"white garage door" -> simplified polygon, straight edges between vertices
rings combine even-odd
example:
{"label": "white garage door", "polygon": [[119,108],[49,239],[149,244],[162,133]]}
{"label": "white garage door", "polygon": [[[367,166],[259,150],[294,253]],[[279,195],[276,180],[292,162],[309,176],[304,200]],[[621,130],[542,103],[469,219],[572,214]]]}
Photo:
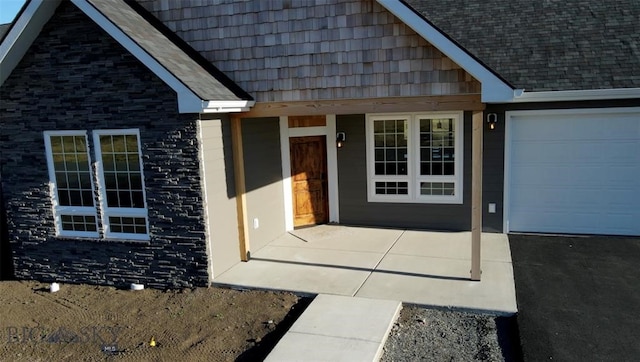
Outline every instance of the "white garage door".
{"label": "white garage door", "polygon": [[574,111],[536,112],[508,112],[506,172],[506,219],[507,231],[566,233],[626,235],[640,235],[640,108],[628,109],[607,109]]}

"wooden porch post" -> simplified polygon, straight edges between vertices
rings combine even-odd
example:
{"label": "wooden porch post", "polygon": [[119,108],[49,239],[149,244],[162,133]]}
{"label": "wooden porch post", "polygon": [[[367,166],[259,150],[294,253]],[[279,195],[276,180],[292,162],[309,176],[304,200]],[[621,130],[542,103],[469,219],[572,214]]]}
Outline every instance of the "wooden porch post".
{"label": "wooden porch post", "polygon": [[241,122],[241,118],[237,116],[231,116],[232,147],[233,153],[234,173],[237,209],[237,215],[239,242],[240,257],[242,261],[248,261],[250,258],[250,246],[249,242],[247,218],[246,195],[245,176]]}
{"label": "wooden porch post", "polygon": [[481,243],[482,221],[482,179],[483,137],[483,111],[474,111],[472,118],[472,212],[472,219],[471,226],[472,236],[471,273],[471,280],[476,281],[481,281]]}

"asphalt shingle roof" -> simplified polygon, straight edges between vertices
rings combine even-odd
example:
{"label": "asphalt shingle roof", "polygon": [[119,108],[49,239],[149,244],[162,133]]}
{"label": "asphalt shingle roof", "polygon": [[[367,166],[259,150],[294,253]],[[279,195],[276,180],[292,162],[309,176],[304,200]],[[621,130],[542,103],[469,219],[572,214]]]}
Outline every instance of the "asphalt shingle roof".
{"label": "asphalt shingle roof", "polygon": [[246,100],[252,100],[251,96],[246,93],[210,64],[205,64],[198,59],[198,54],[185,44],[178,44],[175,37],[170,37],[168,33],[158,28],[162,25],[158,23],[151,24],[149,17],[145,17],[140,12],[145,10],[140,7],[133,8],[136,4],[129,4],[122,0],[88,0],[92,5],[126,34],[184,84],[203,100],[229,101]]}
{"label": "asphalt shingle roof", "polygon": [[486,65],[516,87],[531,91],[578,90],[640,87],[640,0],[481,0],[404,0],[408,5]]}
{"label": "asphalt shingle roof", "polygon": [[4,36],[8,31],[11,26],[10,22],[9,24],[0,24],[0,41],[3,40]]}

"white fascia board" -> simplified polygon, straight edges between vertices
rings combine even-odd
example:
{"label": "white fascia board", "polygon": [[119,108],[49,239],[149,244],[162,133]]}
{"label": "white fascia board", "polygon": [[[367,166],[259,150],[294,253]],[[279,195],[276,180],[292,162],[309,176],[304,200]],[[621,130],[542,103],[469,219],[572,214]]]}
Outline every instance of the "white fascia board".
{"label": "white fascia board", "polygon": [[559,91],[529,92],[524,92],[520,95],[516,95],[512,102],[517,103],[540,102],[574,101],[597,100],[628,99],[640,98],[640,88],[618,88],[616,89],[579,90]]}
{"label": "white fascia board", "polygon": [[245,112],[249,111],[251,107],[255,106],[255,101],[240,100],[242,101],[203,101],[202,112],[205,113],[228,113]]}
{"label": "white fascia board", "polygon": [[33,42],[40,33],[43,27],[51,17],[55,11],[61,0],[32,0],[28,4],[24,11],[16,21],[0,46],[0,85],[2,85],[12,72],[30,47]]}
{"label": "white fascia board", "polygon": [[482,88],[481,93],[481,101],[487,103],[510,102],[514,97],[514,89],[503,81],[438,30],[410,9],[399,0],[375,0],[380,4],[410,27],[431,44],[470,74],[481,83]]}

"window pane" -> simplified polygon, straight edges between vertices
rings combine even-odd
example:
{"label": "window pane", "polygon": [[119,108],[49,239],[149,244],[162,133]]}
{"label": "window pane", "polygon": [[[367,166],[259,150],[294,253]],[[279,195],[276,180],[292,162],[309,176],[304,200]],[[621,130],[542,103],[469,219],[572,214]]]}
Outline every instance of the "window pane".
{"label": "window pane", "polygon": [[397,170],[397,167],[395,163],[386,163],[385,172],[385,174],[390,175],[395,175]]}
{"label": "window pane", "polygon": [[138,208],[144,208],[144,199],[143,192],[141,191],[132,191],[131,194],[133,207]]}
{"label": "window pane", "polygon": [[139,171],[139,159],[137,154],[128,154],[128,162],[129,170],[132,171]]}
{"label": "window pane", "polygon": [[118,192],[116,191],[109,191],[108,189],[107,194],[107,205],[110,207],[117,207],[120,205],[118,199]]}
{"label": "window pane", "polygon": [[375,182],[375,186],[376,194],[383,195],[395,195],[397,194],[404,195],[408,194],[408,182]]}
{"label": "window pane", "polygon": [[93,232],[97,231],[96,217],[92,215],[72,215],[74,216],[66,215],[61,215],[62,229],[66,231],[76,231]]}
{"label": "window pane", "polygon": [[454,131],[455,123],[455,119],[451,118],[443,118],[439,119],[424,119],[420,120],[420,150],[419,154],[420,160],[420,175],[455,175],[455,169],[454,165],[455,155],[455,135]]}
{"label": "window pane", "polygon": [[63,153],[62,144],[62,137],[58,136],[51,136],[50,141],[52,149],[52,153],[55,154],[59,154]]}
{"label": "window pane", "polygon": [[386,149],[386,155],[385,160],[388,161],[394,161],[397,159],[396,156],[396,149]]}
{"label": "window pane", "polygon": [[388,147],[395,147],[396,145],[396,139],[395,135],[387,135],[385,139],[385,146]]}
{"label": "window pane", "polygon": [[80,178],[80,188],[83,189],[87,190],[91,190],[91,176],[89,172],[83,172],[79,174]]}
{"label": "window pane", "polygon": [[77,189],[80,187],[80,183],[79,176],[76,172],[76,174],[73,174],[69,175],[69,188]]}
{"label": "window pane", "polygon": [[126,142],[127,152],[132,153],[138,153],[138,144],[137,137],[134,135],[127,135],[126,138]]}
{"label": "window pane", "polygon": [[112,172],[105,172],[104,175],[105,185],[106,189],[111,190],[117,189],[116,174]]}
{"label": "window pane", "polygon": [[115,162],[113,158],[113,154],[109,153],[107,153],[102,155],[103,167],[104,171],[114,171],[115,169]]}
{"label": "window pane", "polygon": [[407,175],[408,170],[407,169],[407,163],[405,162],[399,162],[397,167],[397,174],[400,175]]}
{"label": "window pane", "polygon": [[142,190],[142,184],[141,175],[139,174],[130,174],[130,180],[131,188],[134,190]]}
{"label": "window pane", "polygon": [[378,175],[383,175],[385,174],[384,170],[385,164],[382,162],[376,162],[375,165],[375,174]]}
{"label": "window pane", "polygon": [[58,204],[61,206],[94,206],[93,198],[88,198],[85,200],[82,196],[83,193],[92,193],[91,175],[86,137],[82,136],[50,136],[49,140],[50,142],[53,162],[53,166],[55,173],[55,181],[57,190]]}
{"label": "window pane", "polygon": [[56,183],[58,188],[60,189],[64,189],[68,188],[68,185],[65,172],[56,172]]}
{"label": "window pane", "polygon": [[69,191],[70,205],[73,206],[83,206],[81,194],[81,192],[76,190],[71,190]]}
{"label": "window pane", "polygon": [[100,145],[102,153],[109,153],[113,152],[113,149],[111,136],[100,136]]}
{"label": "window pane", "polygon": [[451,182],[444,182],[446,183],[438,182],[420,182],[420,195],[443,195],[454,196],[455,183]]}
{"label": "window pane", "polygon": [[63,153],[73,155],[76,153],[75,140],[76,136],[65,136],[60,138],[62,138]]}
{"label": "window pane", "polygon": [[111,136],[100,136],[104,166],[103,176],[107,191],[107,203],[109,207],[138,208],[144,208],[143,186],[142,175],[140,168],[140,158],[137,135],[115,135]]}
{"label": "window pane", "polygon": [[407,143],[408,141],[407,120],[377,120],[373,122],[374,124],[374,147],[375,175],[404,175],[408,174],[407,166],[408,156]]}
{"label": "window pane", "polygon": [[443,171],[443,175],[454,175],[455,170],[453,162],[446,162],[442,165],[444,166]]}
{"label": "window pane", "polygon": [[145,234],[147,233],[146,222],[145,218],[119,217],[109,217],[109,221],[112,233],[118,233]]}

